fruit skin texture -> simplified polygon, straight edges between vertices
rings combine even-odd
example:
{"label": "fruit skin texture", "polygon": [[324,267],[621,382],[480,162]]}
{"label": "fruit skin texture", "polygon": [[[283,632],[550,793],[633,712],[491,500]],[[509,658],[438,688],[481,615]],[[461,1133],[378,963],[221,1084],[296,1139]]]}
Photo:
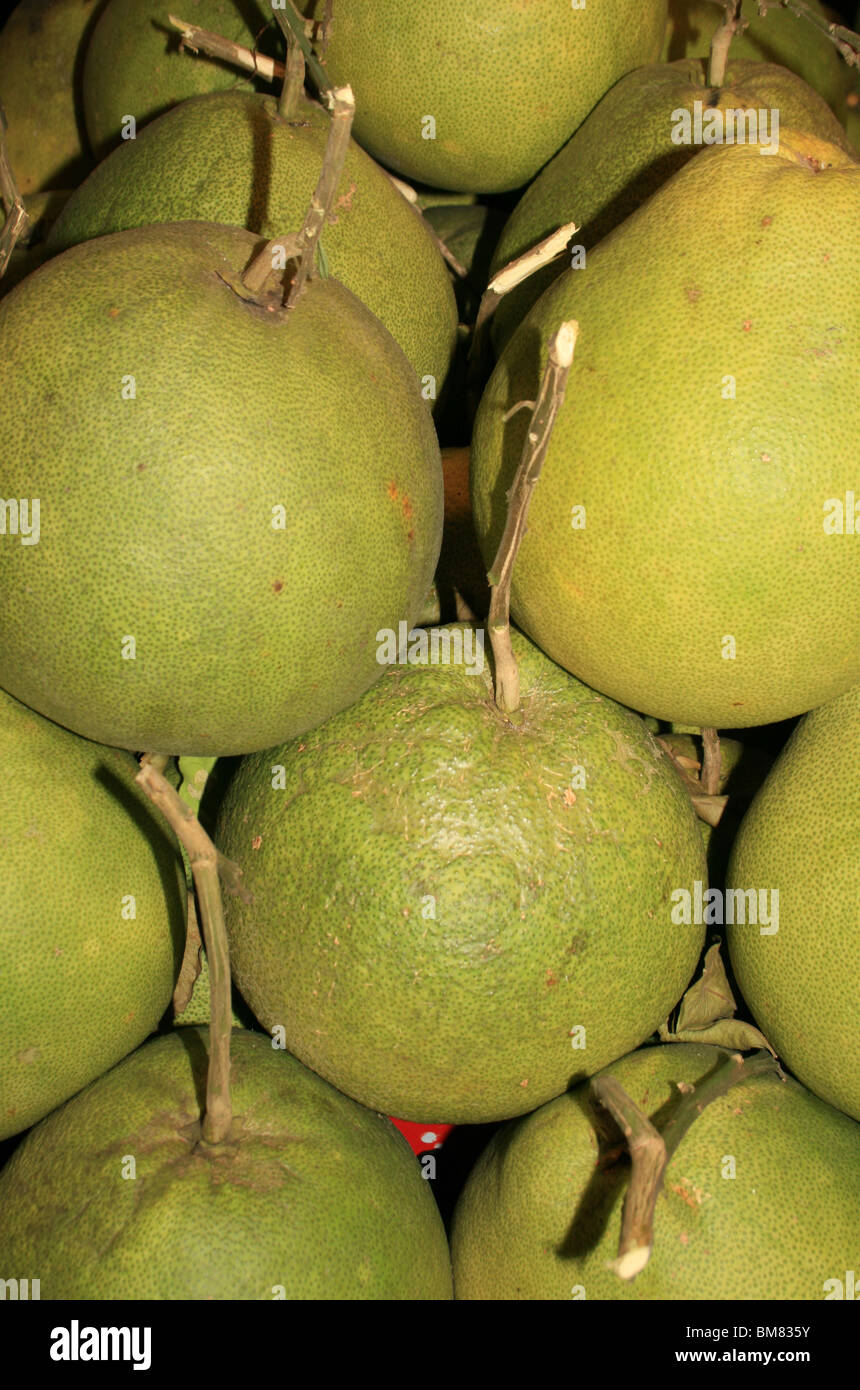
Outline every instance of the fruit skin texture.
{"label": "fruit skin texture", "polygon": [[[516,188],[527,182],[575,129],[608,88],[625,72],[658,57],[667,11],[666,0],[613,0],[612,6],[591,5],[580,11],[550,0],[435,0],[432,5],[415,5],[412,0],[336,0],[329,39],[316,45],[334,84],[351,83],[356,97],[355,137],[370,153],[400,174],[444,189],[491,193]],[[323,19],[324,0],[304,5],[305,14]],[[422,135],[428,115],[436,119],[435,139]]]}
{"label": "fruit skin texture", "polygon": [[[261,1035],[234,1030],[230,1041],[235,1150],[218,1153],[196,1144],[207,1060],[208,1030],[188,1028],[160,1037],[132,1055],[28,1135],[0,1175],[0,1259],[6,1268],[40,1268],[42,1299],[272,1300],[283,1286],[285,1299],[451,1299],[451,1276],[447,1243],[435,1200],[409,1147],[387,1119],[358,1107]],[[131,1154],[137,1173],[130,1181],[124,1171]]]}
{"label": "fruit skin texture", "polygon": [[[291,123],[279,116],[274,98],[232,90],[189,99],[146,126],[136,139],[116,148],[74,195],[50,233],[49,249],[60,250],[81,241],[148,223],[199,220],[239,225],[269,240],[301,226],[321,170],[330,118],[317,104],[304,100]],[[385,324],[421,376],[434,375],[440,391],[457,341],[457,308],[447,268],[426,227],[386,175],[353,140],[348,151],[335,208],[322,236],[330,273],[348,287]]]}
{"label": "fruit skin texture", "polygon": [[820,1097],[860,1121],[860,1066],[856,1045],[857,1020],[860,1016],[860,983],[857,971],[857,944],[860,937],[860,768],[856,752],[860,746],[860,686],[808,715],[800,722],[746,815],[733,846],[727,877],[727,887],[779,890],[779,930],[766,936],[747,925],[726,926],[732,965],[745,1000],[761,1030],[799,1079]]}
{"label": "fruit skin texture", "polygon": [[75,187],[93,165],[85,137],[79,92],[82,51],[98,11],[99,0],[20,0],[0,33],[0,96],[7,121],[7,145],[11,165],[20,193],[28,194],[38,190]]}
{"label": "fruit skin texture", "polygon": [[[768,1074],[740,1083],[705,1108],[685,1134],[669,1164],[655,1210],[653,1251],[647,1267],[631,1282],[623,1282],[606,1266],[617,1257],[622,1206],[630,1174],[629,1162],[595,1171],[598,1143],[586,1087],[577,1088],[495,1134],[470,1175],[454,1215],[451,1241],[457,1299],[570,1299],[572,1295],[590,1300],[821,1300],[833,1287],[825,1284],[853,1267],[860,1229],[860,1128],[789,1079]],[[606,1068],[661,1131],[680,1099],[677,1084],[698,1085],[728,1054],[724,1049],[692,1043],[643,1048]],[[735,1159],[736,1177],[725,1176],[727,1155]]]}
{"label": "fruit skin texture", "polygon": [[[443,497],[441,464],[433,423],[410,364],[379,321],[336,280],[313,279],[292,311],[280,315],[244,301],[221,277],[239,274],[259,244],[250,233],[209,223],[134,229],[75,247],[45,264],[0,302],[0,342],[16,344],[0,365],[0,496],[42,498],[42,534],[38,546],[0,546],[0,685],[37,710],[88,737],[130,748],[208,756],[265,748],[348,705],[378,677],[375,631],[417,617],[430,585],[441,540]],[[136,376],[136,399],[121,398],[128,374]],[[136,659],[121,659],[126,636],[136,639]],[[37,325],[46,313],[54,326],[47,336]],[[19,421],[32,422],[23,439]]]}
{"label": "fruit skin texture", "polygon": [[[764,156],[753,146],[716,146],[702,151],[590,254],[586,269],[567,271],[546,291],[507,346],[481,400],[472,443],[472,498],[477,534],[488,565],[501,537],[507,490],[521,453],[528,412],[502,418],[518,401],[534,399],[550,336],[564,320],[577,319],[581,329],[565,401],[557,418],[511,584],[513,618],[550,656],[593,687],[638,711],[691,726],[726,728],[766,724],[795,715],[835,697],[860,681],[860,567],[852,536],[824,532],[833,509],[824,505],[855,487],[854,443],[860,426],[860,307],[849,291],[860,246],[860,165],[835,148],[782,130],[779,154]],[[730,262],[700,230],[719,207],[722,247],[732,246]],[[585,529],[572,529],[573,506],[585,506]],[[835,165],[814,171],[802,151]],[[735,380],[736,399],[723,398],[728,375]],[[773,292],[784,281],[793,284],[790,296]]]}
{"label": "fruit skin texture", "polygon": [[[179,52],[179,34],[168,21],[169,8],[150,0],[110,0],[101,13],[87,49],[83,77],[84,114],[90,143],[101,160],[120,140],[124,120],[132,114],[138,129],[157,115],[189,97],[216,90],[253,88],[249,74],[205,57]],[[263,31],[273,15],[263,0],[186,0],[181,19],[253,49],[260,35],[259,50],[270,54],[274,51]]]}
{"label": "fruit skin texture", "polygon": [[[178,844],[134,781],[136,763],[128,753],[90,743],[49,722],[0,691],[0,944],[0,993],[0,1138],[21,1132],[124,1057],[153,1030],[168,1007],[181,960],[185,922],[185,879]],[[128,894],[135,898],[135,917],[128,916]]]}
{"label": "fruit skin texture", "polygon": [[[570,679],[515,631],[522,695],[523,723],[512,723],[495,707],[488,668],[470,675],[463,664],[392,667],[362,701],[300,741],[243,760],[220,808],[215,840],[222,852],[240,864],[253,904],[231,898],[225,903],[232,967],[243,996],[265,1028],[284,1025],[287,1046],[310,1066],[360,1102],[406,1119],[477,1123],[526,1112],[644,1040],[667,1017],[693,972],[703,941],[703,928],[670,923],[670,893],[706,876],[703,846],[688,797],[639,719]],[[584,1026],[585,1046],[571,1032]]]}
{"label": "fruit skin texture", "polygon": [[[694,112],[694,102],[716,106],[723,112],[732,109],[778,110],[780,123],[829,141],[849,153],[854,153],[843,128],[822,97],[796,75],[777,65],[731,59],[716,102],[710,102],[706,61],[689,59],[670,64],[651,64],[623,77],[602,99],[573,136],[526,190],[507,222],[493,257],[492,274],[567,222],[574,221],[579,229],[573,241],[590,251],[697,153],[700,146],[672,143],[679,108]],[[559,260],[540,270],[503,298],[493,318],[493,339],[499,351],[547,286],[554,281],[567,263]],[[769,118],[766,133],[769,137],[772,129]]]}
{"label": "fruit skin texture", "polygon": [[[729,57],[780,64],[795,72],[819,92],[841,120],[845,114],[845,102],[851,79],[851,71],[827,36],[818,32],[810,23],[790,12],[775,8],[762,17],[758,15],[756,0],[744,0],[741,17],[749,22],[749,28],[732,39]],[[669,15],[661,57],[668,60],[708,56],[712,37],[722,18],[720,11],[710,0],[669,0]],[[817,0],[806,0],[807,8],[829,21],[835,14]]]}

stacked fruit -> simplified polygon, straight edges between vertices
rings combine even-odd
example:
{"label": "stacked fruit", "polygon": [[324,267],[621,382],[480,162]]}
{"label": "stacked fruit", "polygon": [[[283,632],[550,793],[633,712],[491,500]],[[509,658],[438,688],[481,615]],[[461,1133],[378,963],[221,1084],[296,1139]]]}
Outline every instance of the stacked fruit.
{"label": "stacked fruit", "polygon": [[[42,1298],[825,1298],[847,1276],[860,1238],[860,1081],[856,944],[860,923],[860,341],[860,159],[847,134],[856,38],[811,0],[799,9],[639,0],[564,6],[556,0],[306,0],[306,4],[188,0],[175,21],[163,0],[22,0],[0,36],[0,188],[7,217],[0,235],[0,1041],[0,1278],[39,1277]],[[433,1195],[451,1126],[498,1125],[450,1206]]]}

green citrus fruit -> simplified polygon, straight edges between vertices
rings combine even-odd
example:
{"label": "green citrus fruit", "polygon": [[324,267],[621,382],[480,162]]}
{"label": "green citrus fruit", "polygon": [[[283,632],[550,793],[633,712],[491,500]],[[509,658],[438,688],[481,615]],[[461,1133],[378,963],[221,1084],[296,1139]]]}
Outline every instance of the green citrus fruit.
{"label": "green citrus fruit", "polygon": [[[481,400],[471,447],[473,509],[485,562],[491,563],[503,531],[507,491],[520,458],[529,416],[516,405],[535,398],[550,338],[567,319],[581,327],[564,403],[558,413],[512,581],[513,618],[548,655],[596,689],[643,713],[697,727],[731,728],[772,723],[808,710],[860,683],[860,555],[843,513],[857,483],[854,443],[860,424],[860,302],[854,270],[860,258],[860,164],[835,147],[783,129],[778,151],[765,156],[753,145],[716,146],[701,151],[589,254],[586,268],[565,271],[544,294],[508,343]],[[721,244],[701,230],[718,208]],[[775,285],[791,282],[791,295],[775,293]]]}
{"label": "green citrus fruit", "polygon": [[24,1130],[129,1053],[153,1030],[168,1007],[181,960],[185,923],[185,878],[176,840],[135,782],[136,764],[130,754],[76,737],[0,692],[0,978],[0,1138]]}
{"label": "green citrus fruit", "polygon": [[22,195],[45,189],[74,188],[93,165],[85,134],[81,101],[81,74],[84,51],[99,9],[99,0],[20,0],[0,33],[0,98],[8,126],[6,137],[11,168]]}
{"label": "green citrus fruit", "polygon": [[[101,11],[87,48],[83,76],[83,99],[87,133],[94,152],[102,159],[119,140],[136,137],[137,128],[183,100],[202,93],[235,88],[251,90],[254,80],[249,73],[206,55],[180,50],[180,32],[169,22],[170,6],[162,0],[109,0]],[[261,0],[184,0],[178,18],[249,48],[272,54],[283,50],[270,6]],[[134,118],[133,130],[128,117]]]}
{"label": "green citrus fruit", "polygon": [[745,1000],[763,1032],[801,1081],[823,1099],[860,1121],[860,1062],[855,1042],[860,1000],[856,955],[860,921],[860,771],[856,757],[860,741],[860,686],[810,713],[800,722],[746,815],[732,849],[726,886],[742,892],[765,889],[779,894],[778,930],[763,931],[742,922],[726,927],[732,965]]}
{"label": "green citrus fruit", "polygon": [[380,322],[335,279],[312,279],[293,309],[267,308],[245,297],[239,276],[259,244],[250,233],[212,224],[180,223],[135,229],[80,245],[50,260],[0,301],[0,489],[6,498],[41,497],[44,521],[38,546],[0,546],[0,685],[40,712],[88,737],[132,749],[211,756],[270,746],[351,703],[378,675],[376,629],[417,617],[432,579],[442,530],[443,490],[438,443],[414,370]]}
{"label": "green citrus fruit", "polygon": [[[149,223],[201,220],[241,226],[269,240],[300,226],[318,180],[331,119],[316,103],[302,101],[294,119],[280,117],[275,99],[244,92],[219,92],[182,102],[112,153],[77,191],[50,232],[49,247],[56,251],[90,238]],[[426,384],[429,400],[441,389],[456,342],[457,310],[446,266],[422,220],[375,162],[351,141],[334,206],[321,240],[330,273],[348,287],[388,328]]]}
{"label": "green citrus fruit", "polygon": [[[632,1281],[622,1281],[610,1267],[618,1254],[623,1203],[629,1187],[630,1167],[621,1136],[601,1142],[595,1113],[585,1086],[572,1090],[537,1111],[497,1131],[471,1173],[456,1210],[451,1234],[456,1296],[461,1299],[713,1300],[820,1300],[831,1296],[855,1264],[860,1231],[860,1127],[794,1082],[772,1073],[745,1079],[706,1106],[685,1133],[670,1160],[654,1211],[654,1243],[649,1263]],[[661,1133],[684,1098],[682,1088],[699,1087],[720,1067],[734,1065],[725,1049],[692,1043],[644,1048],[606,1068]]]}
{"label": "green citrus fruit", "polygon": [[[437,0],[431,5],[416,5],[410,0],[336,0],[329,28],[316,45],[333,85],[351,84],[356,98],[355,136],[370,153],[404,176],[450,190],[489,192],[516,188],[527,182],[564,142],[610,86],[627,71],[658,58],[667,12],[666,0],[613,0],[612,6],[574,6],[550,0]],[[325,0],[305,0],[304,12],[321,21],[325,15]]]}
{"label": "green citrus fruit", "polygon": [[689,799],[671,767],[637,717],[588,690],[514,632],[522,692],[521,721],[512,722],[496,707],[478,630],[455,626],[412,635],[403,657],[355,706],[301,739],[244,759],[221,804],[215,839],[223,853],[240,864],[252,902],[231,898],[225,905],[234,977],[263,1027],[284,1026],[287,1046],[312,1068],[363,1103],[407,1119],[478,1123],[528,1111],[641,1042],[661,1023],[681,995],[698,959],[704,928],[671,922],[672,893],[705,878],[704,850]]}
{"label": "green citrus fruit", "polygon": [[[789,126],[828,141],[851,154],[845,131],[821,95],[784,67],[731,58],[723,85],[716,94],[707,84],[707,62],[690,59],[642,67],[624,77],[608,92],[568,142],[534,180],[510,216],[493,257],[492,274],[564,224],[575,221],[578,230],[572,242],[587,254],[700,150],[701,144],[683,142],[682,111],[695,116],[697,102],[702,113],[702,138],[715,110],[728,122],[723,132],[747,140],[778,140],[778,129],[771,113],[776,112],[780,126]],[[501,347],[543,291],[571,261],[568,257],[540,269],[503,298],[493,318],[493,340]],[[742,118],[728,116],[728,112],[745,112]],[[696,139],[695,120],[689,133]]]}
{"label": "green citrus fruit", "polygon": [[215,1147],[200,1142],[200,1096],[205,1091],[208,1030],[185,1028],[145,1045],[28,1134],[0,1175],[0,1266],[39,1271],[41,1299],[168,1300],[451,1299],[451,1276],[447,1240],[430,1187],[406,1142],[389,1121],[353,1103],[260,1035],[234,1030],[231,1039],[231,1084],[234,1118],[229,1142]]}

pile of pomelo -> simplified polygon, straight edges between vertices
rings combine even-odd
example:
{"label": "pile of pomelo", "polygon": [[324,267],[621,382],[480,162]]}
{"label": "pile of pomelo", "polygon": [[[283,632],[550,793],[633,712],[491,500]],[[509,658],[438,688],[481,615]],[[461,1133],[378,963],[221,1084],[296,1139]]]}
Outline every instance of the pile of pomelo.
{"label": "pile of pomelo", "polygon": [[821,1299],[845,1296],[860,1248],[860,147],[860,13],[692,0],[439,0],[418,7],[407,0],[21,0],[0,33],[0,1133],[0,1281],[39,1280],[41,1299]]}

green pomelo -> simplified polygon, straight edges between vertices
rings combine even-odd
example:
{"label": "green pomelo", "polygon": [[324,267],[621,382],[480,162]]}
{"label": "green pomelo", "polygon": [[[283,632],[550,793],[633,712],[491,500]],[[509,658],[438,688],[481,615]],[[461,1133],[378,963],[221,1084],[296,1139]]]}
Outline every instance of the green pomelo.
{"label": "green pomelo", "polygon": [[[841,119],[844,115],[845,100],[850,83],[850,70],[829,38],[802,17],[774,5],[764,16],[758,15],[757,0],[743,0],[742,15],[749,27],[732,38],[729,60],[737,58],[780,64],[795,72],[818,91]],[[710,0],[669,0],[669,16],[661,57],[669,61],[687,57],[708,57],[713,36],[722,19],[721,9]],[[805,0],[806,9],[831,22],[835,14],[817,0]]]}
{"label": "green pomelo", "polygon": [[778,931],[761,932],[753,925],[739,923],[726,928],[732,965],[745,1000],[762,1031],[797,1077],[821,1098],[860,1120],[860,1060],[856,1044],[860,999],[857,959],[860,921],[860,693],[860,686],[808,715],[799,724],[746,815],[733,847],[727,879],[729,889],[779,892]]}
{"label": "green pomelo", "polygon": [[[585,682],[637,711],[696,727],[738,728],[771,723],[806,711],[860,682],[860,553],[844,517],[856,485],[855,443],[860,427],[860,300],[855,272],[860,255],[860,162],[809,136],[782,131],[779,152],[765,157],[753,146],[718,146],[700,152],[592,252],[584,269],[567,271],[547,290],[510,340],[482,397],[472,443],[472,495],[476,527],[487,564],[496,553],[506,514],[506,495],[520,457],[529,414],[511,407],[535,398],[550,337],[564,320],[577,319],[581,331],[564,403],[557,417],[512,581],[513,618],[547,654]],[[701,230],[718,213],[721,246]]]}
{"label": "green pomelo", "polygon": [[[722,86],[716,93],[707,84],[707,62],[692,60],[650,65],[625,76],[609,91],[569,141],[532,183],[509,218],[493,258],[493,273],[564,224],[575,220],[579,229],[573,241],[588,252],[696,154],[716,133],[726,142],[779,139],[772,112],[776,111],[779,124],[807,132],[852,153],[844,129],[818,92],[784,67],[731,59]],[[537,272],[504,297],[493,319],[493,340],[501,347],[548,285],[554,281],[567,262],[557,261]],[[700,145],[696,145],[695,103],[702,105]],[[682,111],[691,112],[690,131],[684,130]],[[742,118],[727,112],[743,112]]]}
{"label": "green pomelo", "polygon": [[0,99],[8,126],[6,137],[11,168],[22,195],[44,189],[73,188],[86,175],[93,163],[86,140],[81,103],[81,73],[83,54],[101,0],[20,0],[0,33]]}
{"label": "green pomelo", "polygon": [[[136,139],[116,148],[72,197],[51,232],[48,245],[55,251],[95,237],[150,223],[196,220],[226,223],[271,239],[301,225],[319,176],[332,118],[319,106],[304,99],[294,119],[280,117],[275,99],[244,92],[225,92],[187,100],[147,126]],[[456,342],[457,308],[445,263],[423,222],[376,163],[353,140],[348,151],[334,209],[321,237],[330,272],[368,306],[391,332],[421,377],[431,376],[441,389]]]}
{"label": "green pomelo", "polygon": [[293,310],[268,309],[244,298],[233,286],[258,245],[251,233],[212,224],[184,223],[126,231],[73,248],[43,265],[0,302],[0,491],[5,498],[41,498],[42,522],[39,544],[0,546],[0,685],[41,713],[93,739],[129,748],[209,756],[261,749],[302,731],[352,702],[379,676],[375,632],[417,617],[433,577],[443,520],[442,472],[435,432],[412,367],[380,322],[336,280],[311,279]]}
{"label": "green pomelo", "polygon": [[0,1175],[0,1264],[5,1269],[39,1269],[42,1299],[147,1300],[380,1300],[451,1299],[450,1261],[444,1230],[430,1187],[411,1151],[390,1121],[353,1103],[262,1036],[235,1030],[231,1039],[231,1084],[234,1118],[230,1141],[217,1147],[200,1143],[200,1098],[205,1089],[208,1029],[182,1029],[147,1044],[30,1132]]}
{"label": "green pomelo", "polygon": [[185,880],[177,843],[134,780],[137,765],[128,753],[90,743],[54,725],[0,691],[0,996],[0,1138],[24,1130],[129,1053],[153,1030],[169,1005],[181,958],[185,923]]}
{"label": "green pomelo", "polygon": [[693,972],[703,941],[703,928],[672,923],[672,893],[705,878],[704,852],[688,796],[638,718],[582,686],[514,631],[522,694],[522,720],[511,722],[498,708],[473,629],[455,626],[413,636],[410,664],[394,665],[359,703],[300,740],[243,760],[222,804],[215,837],[221,851],[240,864],[253,901],[225,903],[232,967],[243,995],[266,1030],[283,1025],[289,1050],[356,1100],[405,1119],[479,1123],[526,1112],[644,1040],[667,1017]]}
{"label": "green pomelo", "polygon": [[[351,83],[356,99],[355,136],[369,152],[402,175],[446,189],[485,192],[513,189],[525,184],[560,147],[607,90],[623,73],[658,58],[667,12],[666,0],[613,0],[612,6],[595,4],[580,8],[545,0],[437,0],[431,5],[415,5],[412,0],[336,0],[329,32],[316,45],[333,84]],[[304,12],[322,21],[326,0],[305,0]]]}
{"label": "green pomelo", "polygon": [[[621,1281],[609,1266],[618,1254],[622,1210],[631,1171],[622,1143],[605,1157],[586,1087],[577,1088],[495,1134],[470,1175],[455,1212],[451,1238],[456,1297],[463,1300],[710,1300],[822,1300],[855,1267],[860,1231],[860,1128],[789,1078],[782,1082],[775,1073],[746,1079],[702,1109],[670,1160],[654,1214],[654,1245],[648,1265],[630,1282]],[[661,1133],[684,1097],[678,1086],[698,1086],[730,1057],[724,1049],[692,1043],[644,1048],[607,1068]]]}
{"label": "green pomelo", "polygon": [[[123,138],[130,138],[127,119],[133,116],[136,129],[183,100],[203,93],[236,88],[251,90],[255,82],[251,75],[209,56],[180,51],[180,35],[170,22],[171,7],[167,0],[109,0],[100,15],[87,49],[83,77],[83,98],[86,127],[91,146],[100,159]],[[179,18],[239,44],[269,54],[283,51],[270,6],[263,0],[184,0]]]}

